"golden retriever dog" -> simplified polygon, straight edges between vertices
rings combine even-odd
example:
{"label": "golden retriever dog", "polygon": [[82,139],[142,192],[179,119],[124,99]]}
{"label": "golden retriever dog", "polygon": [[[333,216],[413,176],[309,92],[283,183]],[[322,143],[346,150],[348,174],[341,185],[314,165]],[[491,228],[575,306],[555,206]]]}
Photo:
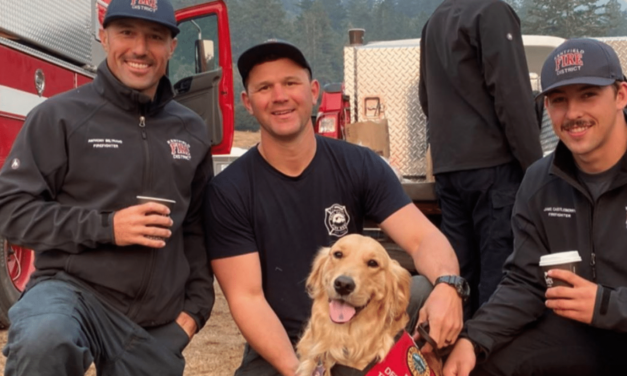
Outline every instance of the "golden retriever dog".
{"label": "golden retriever dog", "polygon": [[409,319],[406,310],[409,303],[411,276],[397,261],[391,259],[385,249],[375,239],[355,234],[342,237],[330,248],[322,248],[314,259],[312,271],[306,282],[309,295],[313,298],[312,314],[305,331],[297,346],[297,351],[301,363],[297,372],[299,376],[311,376],[320,365],[324,367],[324,375],[329,376],[331,369],[336,363],[361,370],[374,360],[382,361],[395,342],[395,336],[405,328]]}

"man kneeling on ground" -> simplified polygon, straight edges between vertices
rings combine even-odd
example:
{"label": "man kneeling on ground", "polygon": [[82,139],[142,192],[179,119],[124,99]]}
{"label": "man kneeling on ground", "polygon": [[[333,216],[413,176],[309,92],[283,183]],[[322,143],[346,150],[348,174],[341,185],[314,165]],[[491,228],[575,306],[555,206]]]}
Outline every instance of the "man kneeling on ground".
{"label": "man kneeling on ground", "polygon": [[[627,241],[626,215],[627,205],[627,112],[627,85],[616,52],[609,46],[593,39],[572,39],[560,45],[545,62],[542,73],[546,108],[552,120],[554,130],[560,141],[554,153],[537,162],[528,169],[517,196],[513,214],[514,249],[505,266],[505,277],[491,298],[467,324],[445,366],[445,375],[468,375],[478,359],[481,364],[472,375],[615,375],[624,373],[623,354],[627,346],[627,262],[624,257]],[[538,264],[542,255],[577,250],[582,260],[576,273],[554,269],[545,274]],[[564,281],[571,286],[547,287],[548,279]]]}

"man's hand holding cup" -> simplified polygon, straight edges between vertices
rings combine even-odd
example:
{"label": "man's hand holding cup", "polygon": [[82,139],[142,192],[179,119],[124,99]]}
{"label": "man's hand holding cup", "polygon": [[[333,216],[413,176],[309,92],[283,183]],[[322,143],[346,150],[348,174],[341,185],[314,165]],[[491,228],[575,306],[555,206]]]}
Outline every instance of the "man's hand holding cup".
{"label": "man's hand holding cup", "polygon": [[551,309],[558,315],[570,319],[590,324],[592,320],[598,287],[598,285],[587,280],[577,275],[577,265],[582,261],[577,251],[568,251],[544,256],[541,258],[540,265],[544,270],[546,283],[548,288],[545,294],[547,308]]}
{"label": "man's hand holding cup", "polygon": [[175,201],[167,199],[144,196],[137,196],[138,204],[121,210],[116,212],[113,219],[114,224],[115,244],[122,246],[136,244],[154,248],[161,248],[165,246],[167,240],[171,235],[170,227],[172,226],[173,222],[169,216],[171,207],[175,204]]}

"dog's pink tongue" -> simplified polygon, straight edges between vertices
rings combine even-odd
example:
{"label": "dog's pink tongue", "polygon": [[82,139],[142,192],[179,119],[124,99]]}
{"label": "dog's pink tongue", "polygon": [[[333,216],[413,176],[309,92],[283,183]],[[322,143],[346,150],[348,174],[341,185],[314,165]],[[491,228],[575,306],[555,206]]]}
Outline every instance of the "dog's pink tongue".
{"label": "dog's pink tongue", "polygon": [[330,312],[330,316],[331,320],[335,323],[346,323],[354,316],[356,311],[354,307],[341,300],[332,300],[329,304]]}

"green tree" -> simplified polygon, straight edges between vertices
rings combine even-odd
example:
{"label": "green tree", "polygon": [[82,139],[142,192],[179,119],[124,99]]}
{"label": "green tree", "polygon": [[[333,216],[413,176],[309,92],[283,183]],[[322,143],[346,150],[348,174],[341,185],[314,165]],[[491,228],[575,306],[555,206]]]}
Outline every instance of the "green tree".
{"label": "green tree", "polygon": [[565,38],[584,37],[605,36],[610,27],[611,19],[615,16],[606,12],[606,5],[595,0],[532,0],[532,4],[525,4],[526,17],[522,27],[523,33],[530,34],[551,35]]}
{"label": "green tree", "polygon": [[305,11],[307,11],[312,7],[314,0],[300,0],[298,3],[298,8],[300,9],[301,13]]}
{"label": "green tree", "polygon": [[280,0],[229,0],[227,4],[229,8],[229,19],[232,43],[233,55],[235,59],[245,50],[249,47],[262,42],[270,38],[288,39],[290,35],[289,23],[286,17],[286,13]]}
{"label": "green tree", "polygon": [[347,21],[347,13],[346,9],[340,0],[321,0],[323,7],[327,14],[330,21],[331,27],[337,32],[341,33],[345,32],[346,25]]}
{"label": "green tree", "polygon": [[513,0],[508,2],[516,12],[521,21],[521,25],[525,23],[529,15],[529,11],[535,7],[534,0]]}
{"label": "green tree", "polygon": [[347,6],[348,22],[348,28],[362,28],[366,30],[366,38],[370,41],[368,30],[372,31],[373,22],[372,9],[371,5],[369,4],[369,0],[348,0]]}
{"label": "green tree", "polygon": [[430,16],[435,10],[442,2],[444,0],[397,0],[396,7],[397,11],[402,14],[413,19],[419,17],[421,13]]}
{"label": "green tree", "polygon": [[369,40],[392,40],[412,38],[416,38],[420,36],[420,30],[412,30],[411,18],[398,11],[394,0],[382,0],[373,6],[373,22],[371,35],[373,39]]}
{"label": "green tree", "polygon": [[[280,0],[228,0],[227,5],[229,13],[233,61],[235,65],[241,53],[253,45],[260,43],[270,38],[277,38],[289,40],[290,34],[290,27],[285,10]],[[258,130],[259,126],[256,120],[248,113],[241,102],[240,94],[244,89],[236,66],[234,66],[235,119],[235,129],[240,130]]]}
{"label": "green tree", "polygon": [[301,50],[307,58],[312,68],[314,77],[324,84],[341,80],[343,68],[342,51],[343,45],[341,36],[332,29],[330,20],[321,0],[315,0],[309,9],[302,12],[295,21],[293,25],[294,34],[294,42]]}
{"label": "green tree", "polygon": [[627,36],[627,11],[622,11],[621,6],[617,0],[609,0],[605,7],[605,11],[609,19],[608,23],[609,23],[607,35],[610,36]]}

